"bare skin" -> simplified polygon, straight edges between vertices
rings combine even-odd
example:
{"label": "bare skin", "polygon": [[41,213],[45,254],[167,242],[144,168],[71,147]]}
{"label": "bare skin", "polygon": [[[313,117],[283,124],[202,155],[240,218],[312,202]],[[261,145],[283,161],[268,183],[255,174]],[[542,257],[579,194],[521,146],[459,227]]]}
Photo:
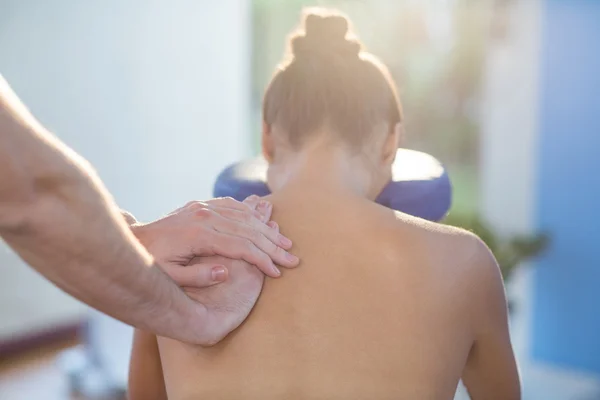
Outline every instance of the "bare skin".
{"label": "bare skin", "polygon": [[[212,348],[201,348],[136,332],[130,379],[130,400],[165,400],[212,399],[452,399],[461,376],[473,399],[520,399],[519,378],[508,332],[506,302],[502,280],[494,257],[480,239],[465,231],[425,221],[383,208],[368,199],[369,184],[357,172],[356,163],[328,148],[290,162],[269,181],[275,192],[269,199],[274,205],[274,218],[279,222],[282,232],[294,239],[294,250],[302,260],[302,268],[286,272],[288,279],[276,281],[266,278],[261,294],[261,278],[238,262],[227,264],[233,279],[221,285],[229,293],[240,293],[234,298],[227,298],[217,292],[211,301],[188,290],[189,295],[205,303],[212,303],[240,318],[250,313],[242,326]],[[251,305],[261,295],[252,311]]]}
{"label": "bare skin", "polygon": [[[220,265],[203,264],[183,275],[180,269],[196,256],[219,255],[249,261],[271,277],[278,277],[280,273],[273,263],[288,267],[296,266],[299,261],[284,250],[293,244],[267,226],[256,202],[238,202],[232,199],[215,199],[205,202],[192,202],[155,222],[134,227],[136,239],[125,223],[135,221],[130,214],[120,215],[113,200],[90,165],[48,131],[35,119],[0,75],[0,237],[27,263],[55,285],[81,301],[128,324],[191,343],[209,345],[216,342],[232,330],[231,325],[219,320],[214,313],[202,304],[190,300],[167,275],[173,276],[178,282],[193,280],[196,287],[204,287],[227,279],[227,271]],[[197,278],[190,279],[194,271]]]}

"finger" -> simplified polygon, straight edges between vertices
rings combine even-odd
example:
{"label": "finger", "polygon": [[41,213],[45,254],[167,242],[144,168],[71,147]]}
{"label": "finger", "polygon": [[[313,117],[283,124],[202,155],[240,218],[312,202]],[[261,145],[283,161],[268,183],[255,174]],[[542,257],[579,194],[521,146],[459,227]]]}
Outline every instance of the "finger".
{"label": "finger", "polygon": [[254,210],[255,210],[258,205],[260,201],[260,197],[256,195],[251,195],[244,200],[243,203],[247,205]]}
{"label": "finger", "polygon": [[254,216],[260,220],[264,219],[263,214],[256,210],[256,206],[260,202],[260,198],[256,195],[257,200],[255,205],[251,204],[253,203],[240,202],[230,197],[222,198],[211,199],[205,203],[208,207],[214,210],[221,209],[229,209],[236,210],[247,213]]}
{"label": "finger", "polygon": [[256,208],[249,204],[245,202],[240,202],[230,197],[223,197],[221,198],[217,198],[211,199],[205,202],[207,205],[235,209],[243,211],[251,211]]}
{"label": "finger", "polygon": [[[266,225],[259,222],[254,224],[254,226],[239,222],[232,219],[225,218],[219,215],[213,222],[213,227],[216,231],[230,235],[247,239],[257,247],[262,252],[269,256],[273,262],[284,267],[292,268],[297,266],[300,263],[297,257],[289,253],[276,243],[280,242],[291,246],[291,241],[282,235],[277,233]],[[267,235],[275,236],[277,239],[268,238]]]}
{"label": "finger", "polygon": [[210,250],[212,254],[219,255],[238,260],[243,260],[254,265],[260,270],[268,276],[275,278],[279,277],[281,273],[269,256],[258,248],[253,242],[246,238],[232,235],[215,230],[211,238]]}
{"label": "finger", "polygon": [[275,231],[279,233],[279,225],[274,221],[269,221],[267,224],[270,228],[275,230]]}
{"label": "finger", "polygon": [[170,265],[162,267],[164,271],[178,286],[183,287],[205,288],[226,281],[228,277],[228,269],[222,265],[211,263],[199,263],[190,266]]}
{"label": "finger", "polygon": [[[275,245],[287,250],[291,248],[293,244],[290,239],[279,233],[279,229],[274,229],[267,224],[256,218],[255,216],[235,210],[223,208],[217,208],[213,210],[222,217],[241,223],[248,225],[251,229],[255,229],[263,235]],[[236,234],[235,232],[230,231],[226,231],[225,233]],[[243,236],[250,239],[248,235]]]}
{"label": "finger", "polygon": [[261,221],[265,223],[269,221],[272,215],[272,213],[273,207],[271,203],[265,200],[261,200],[257,206],[257,210],[260,214],[262,216]]}
{"label": "finger", "polygon": [[269,221],[272,213],[272,205],[268,202],[262,199],[256,195],[252,195],[247,198],[242,202],[249,206],[258,213],[260,220],[265,223]]}
{"label": "finger", "polygon": [[202,203],[198,201],[193,200],[195,201],[190,201],[188,202],[184,205],[170,212],[168,215],[176,214],[186,209],[191,208],[195,205],[198,204]]}

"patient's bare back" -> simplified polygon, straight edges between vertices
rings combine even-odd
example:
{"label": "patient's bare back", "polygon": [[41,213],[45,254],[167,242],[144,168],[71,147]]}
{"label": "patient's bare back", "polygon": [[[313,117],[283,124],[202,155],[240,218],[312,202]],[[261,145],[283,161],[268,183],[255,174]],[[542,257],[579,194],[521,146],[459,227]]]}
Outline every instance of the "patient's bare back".
{"label": "patient's bare back", "polygon": [[[468,233],[395,213],[367,201],[358,199],[341,202],[337,199],[324,197],[304,201],[273,197],[275,216],[283,232],[294,240],[294,252],[303,260],[300,268],[285,272],[282,279],[265,281],[261,296],[246,321],[223,341],[212,348],[199,348],[166,339],[158,339],[169,399],[345,399],[451,399],[468,360],[475,338],[473,297],[472,259],[477,256],[477,240]],[[260,285],[251,279],[254,290]]]}

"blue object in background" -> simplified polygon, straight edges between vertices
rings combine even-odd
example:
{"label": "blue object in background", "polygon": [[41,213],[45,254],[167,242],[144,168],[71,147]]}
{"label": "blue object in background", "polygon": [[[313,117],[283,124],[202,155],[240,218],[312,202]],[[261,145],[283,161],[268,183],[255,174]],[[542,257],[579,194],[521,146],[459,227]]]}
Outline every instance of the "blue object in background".
{"label": "blue object in background", "polygon": [[[440,221],[447,213],[451,204],[451,184],[446,171],[437,159],[427,154],[413,150],[399,149],[392,170],[393,178],[378,197],[376,201],[384,206],[432,221]],[[269,195],[270,191],[266,183],[267,162],[263,158],[259,157],[229,166],[217,177],[213,193],[214,197],[232,197],[240,201],[253,194],[261,196]]]}
{"label": "blue object in background", "polygon": [[545,0],[543,14],[540,113],[540,131],[538,160],[537,227],[540,231],[547,231],[552,236],[552,245],[544,258],[539,261],[535,272],[533,302],[532,357],[537,360],[600,374],[600,179],[598,175],[600,170],[600,1],[582,0]]}

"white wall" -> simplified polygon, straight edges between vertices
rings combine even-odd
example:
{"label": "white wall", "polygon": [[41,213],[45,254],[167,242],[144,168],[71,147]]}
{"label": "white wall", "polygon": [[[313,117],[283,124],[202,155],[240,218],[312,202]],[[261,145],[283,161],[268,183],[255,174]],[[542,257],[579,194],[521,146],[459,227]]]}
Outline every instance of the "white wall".
{"label": "white wall", "polygon": [[536,152],[538,129],[538,98],[540,43],[540,17],[541,0],[516,2],[509,15],[509,30],[505,39],[490,43],[483,86],[481,153],[482,186],[482,212],[502,233],[528,233],[533,228],[534,194],[536,174]]}
{"label": "white wall", "polygon": [[[248,107],[250,82],[249,59],[250,32],[249,3],[244,0],[179,0],[173,1],[129,0],[124,2],[113,0],[74,1],[64,0],[1,0],[0,5],[0,71],[38,117],[63,140],[91,161],[121,206],[130,210],[140,219],[152,219],[192,199],[210,197],[213,180],[223,166],[248,154],[250,148]],[[85,313],[85,308],[43,280],[3,247],[0,251],[0,339],[74,319]]]}

